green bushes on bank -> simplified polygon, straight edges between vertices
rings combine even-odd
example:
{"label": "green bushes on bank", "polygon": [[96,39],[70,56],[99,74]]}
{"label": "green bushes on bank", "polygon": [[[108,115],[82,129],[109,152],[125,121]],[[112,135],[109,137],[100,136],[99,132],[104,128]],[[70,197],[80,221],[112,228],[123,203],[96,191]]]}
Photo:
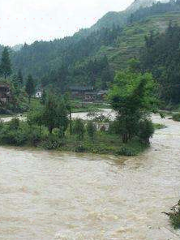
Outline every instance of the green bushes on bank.
{"label": "green bushes on bank", "polygon": [[172,116],[173,120],[176,121],[180,121],[180,113],[174,113]]}
{"label": "green bushes on bank", "polygon": [[169,216],[171,224],[174,228],[175,229],[180,229],[180,202],[179,200],[178,204],[171,208],[173,209],[170,210],[173,210],[169,213],[164,213],[167,214]]}
{"label": "green bushes on bank", "polygon": [[56,150],[54,149],[65,151],[83,152],[87,152],[103,154],[110,154],[119,155],[132,156],[136,155],[144,150],[148,146],[141,143],[140,139],[133,139],[127,144],[123,144],[121,139],[118,134],[113,133],[110,131],[97,131],[94,124],[90,120],[89,122],[76,120],[72,121],[73,128],[75,126],[76,131],[73,130],[73,135],[70,134],[69,127],[63,136],[60,132],[58,128],[53,129],[52,133],[49,133],[48,127],[42,126],[28,122],[22,122],[15,118],[9,122],[5,123],[0,122],[0,144],[4,145],[25,146],[32,146],[41,148],[49,150]]}

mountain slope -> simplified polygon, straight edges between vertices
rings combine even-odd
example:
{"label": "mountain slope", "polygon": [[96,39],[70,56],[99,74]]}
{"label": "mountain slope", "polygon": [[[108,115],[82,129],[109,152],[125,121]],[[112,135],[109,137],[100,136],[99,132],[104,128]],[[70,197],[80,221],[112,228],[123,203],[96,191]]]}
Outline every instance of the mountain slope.
{"label": "mountain slope", "polygon": [[136,22],[133,24],[126,26],[123,30],[122,34],[118,37],[116,46],[112,47],[103,47],[97,54],[97,56],[102,54],[102,53],[106,55],[107,56],[111,66],[114,71],[118,70],[118,69],[126,67],[129,59],[135,56],[138,57],[139,53],[143,47],[144,45],[145,36],[149,34],[151,32],[164,32],[168,27],[170,20],[173,24],[177,24],[176,23],[180,26],[180,12],[175,12],[177,13],[169,13],[161,14],[149,17],[144,20],[140,22]]}

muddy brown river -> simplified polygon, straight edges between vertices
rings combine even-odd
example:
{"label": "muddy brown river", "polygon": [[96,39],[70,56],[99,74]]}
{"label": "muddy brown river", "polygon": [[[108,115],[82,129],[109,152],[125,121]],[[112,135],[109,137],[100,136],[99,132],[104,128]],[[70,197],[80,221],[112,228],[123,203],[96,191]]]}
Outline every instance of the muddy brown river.
{"label": "muddy brown river", "polygon": [[85,154],[62,153],[0,147],[0,239],[5,240],[52,240],[56,239],[63,240],[161,240],[180,239],[178,231],[173,231],[169,225],[168,218],[161,212],[168,211],[180,198],[180,124],[167,119],[162,120],[158,117],[154,117],[154,121],[164,123],[167,127],[166,129],[158,130],[152,140],[152,145],[150,149],[140,156],[128,158],[124,157],[104,156]]}

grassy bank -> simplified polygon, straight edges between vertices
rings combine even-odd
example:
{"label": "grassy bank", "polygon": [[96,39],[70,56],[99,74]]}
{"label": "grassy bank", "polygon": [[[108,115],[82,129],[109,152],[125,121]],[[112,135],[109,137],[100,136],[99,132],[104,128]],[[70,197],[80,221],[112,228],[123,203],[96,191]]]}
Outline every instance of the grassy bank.
{"label": "grassy bank", "polygon": [[91,139],[87,136],[84,137],[83,141],[81,141],[77,140],[76,136],[68,136],[62,146],[60,146],[59,150],[67,151],[80,152],[85,152],[103,154],[123,155],[126,156],[135,156],[139,154],[149,147],[149,145],[143,144],[137,139],[134,139],[126,144],[123,144],[121,140],[117,135],[104,132],[98,132],[94,140]]}

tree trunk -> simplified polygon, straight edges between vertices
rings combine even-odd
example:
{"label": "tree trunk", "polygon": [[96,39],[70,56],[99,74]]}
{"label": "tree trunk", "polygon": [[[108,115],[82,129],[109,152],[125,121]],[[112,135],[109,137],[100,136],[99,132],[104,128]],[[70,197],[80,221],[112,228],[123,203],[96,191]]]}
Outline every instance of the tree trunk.
{"label": "tree trunk", "polygon": [[122,141],[123,143],[127,143],[128,141],[128,135],[127,134],[123,134],[122,137]]}

